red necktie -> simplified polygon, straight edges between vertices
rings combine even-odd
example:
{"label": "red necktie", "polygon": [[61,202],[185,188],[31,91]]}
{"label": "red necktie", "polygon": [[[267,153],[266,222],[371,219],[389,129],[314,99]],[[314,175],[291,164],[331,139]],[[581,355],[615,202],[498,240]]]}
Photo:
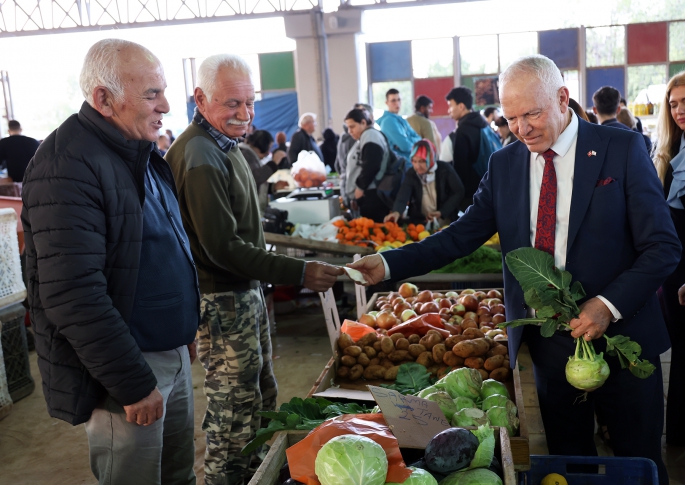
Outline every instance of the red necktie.
{"label": "red necktie", "polygon": [[556,219],[557,181],[553,160],[556,154],[552,149],[548,149],[546,152],[542,153],[545,163],[540,193],[536,230],[535,248],[546,252],[554,256]]}

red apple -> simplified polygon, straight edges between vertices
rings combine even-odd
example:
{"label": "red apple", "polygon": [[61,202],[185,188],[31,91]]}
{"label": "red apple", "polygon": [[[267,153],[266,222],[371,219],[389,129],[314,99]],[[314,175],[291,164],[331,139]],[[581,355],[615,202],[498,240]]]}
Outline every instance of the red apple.
{"label": "red apple", "polygon": [[460,304],[454,304],[450,309],[453,314],[456,315],[463,317],[466,311],[464,305]]}
{"label": "red apple", "polygon": [[405,301],[410,304],[412,304],[416,299],[416,297],[408,297],[410,298],[405,298]]}
{"label": "red apple", "polygon": [[453,315],[450,319],[450,322],[455,325],[460,325],[463,320],[463,317],[457,315]]}
{"label": "red apple", "polygon": [[491,313],[494,314],[505,314],[505,306],[501,304],[496,304],[491,307]]}
{"label": "red apple", "polygon": [[479,324],[488,323],[492,322],[493,317],[489,314],[483,314],[479,316]]}
{"label": "red apple", "polygon": [[441,298],[443,299],[440,299],[438,304],[439,308],[444,309],[449,309],[452,305],[452,304],[450,300],[446,298]]}
{"label": "red apple", "polygon": [[460,296],[466,296],[464,295],[474,294],[476,290],[468,288],[470,289],[465,289],[461,291]]}
{"label": "red apple", "polygon": [[409,283],[404,283],[399,287],[398,292],[401,296],[405,298],[412,297],[416,296],[418,293],[418,288],[416,285]]}
{"label": "red apple", "polygon": [[433,292],[432,295],[433,299],[442,298],[444,298],[444,294],[439,292]]}
{"label": "red apple", "polygon": [[376,319],[377,325],[378,327],[386,330],[391,328],[398,323],[397,317],[393,314],[388,312],[381,312]]}
{"label": "red apple", "polygon": [[418,314],[420,314],[421,306],[422,308],[423,304],[422,302],[415,302],[413,305],[413,310]]}
{"label": "red apple", "polygon": [[490,308],[487,306],[479,306],[476,312],[478,316],[486,314],[490,315],[491,313]]}
{"label": "red apple", "polygon": [[359,318],[359,322],[374,328],[378,325],[376,323],[376,319],[373,315],[369,314],[364,314]]}
{"label": "red apple", "polygon": [[467,312],[463,315],[464,319],[471,319],[475,321],[477,318],[477,314],[474,312]]}
{"label": "red apple", "polygon": [[502,299],[502,294],[498,290],[494,290],[494,289],[487,292],[487,297],[490,298],[495,298]]}
{"label": "red apple", "polygon": [[480,301],[486,298],[486,294],[482,291],[476,291],[473,295]]}
{"label": "red apple", "polygon": [[400,301],[402,302],[396,303],[393,307],[393,312],[397,315],[401,315],[401,314],[404,310],[411,309],[411,306],[407,303],[404,301]]}
{"label": "red apple", "polygon": [[464,319],[460,324],[463,329],[472,328],[478,328],[478,324],[472,319]]}
{"label": "red apple", "polygon": [[430,290],[425,290],[418,293],[418,294],[415,301],[425,303],[433,300],[433,298],[432,294]]}
{"label": "red apple", "polygon": [[383,305],[380,308],[381,311],[389,310],[391,311],[393,307],[391,303],[387,303]]}
{"label": "red apple", "polygon": [[501,314],[497,314],[492,317],[492,323],[496,325],[502,323],[506,322],[506,318],[505,315]]}
{"label": "red apple", "polygon": [[490,300],[489,298],[489,303],[487,303],[491,306],[498,304],[502,304],[503,303],[501,299],[495,298],[491,298]]}
{"label": "red apple", "polygon": [[458,298],[459,296],[458,292],[450,291],[445,293],[445,297],[452,298]]}

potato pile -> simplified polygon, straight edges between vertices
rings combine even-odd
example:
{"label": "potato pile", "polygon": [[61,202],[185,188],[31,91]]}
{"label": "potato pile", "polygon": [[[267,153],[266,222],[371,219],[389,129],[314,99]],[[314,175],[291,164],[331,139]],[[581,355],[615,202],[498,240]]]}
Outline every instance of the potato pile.
{"label": "potato pile", "polygon": [[445,339],[438,331],[430,330],[423,336],[413,334],[407,337],[399,332],[389,336],[385,330],[367,334],[355,343],[349,335],[342,333],[338,341],[340,356],[340,364],[337,371],[338,377],[354,381],[363,378],[367,380],[395,380],[401,363],[416,362],[426,367],[429,372],[440,378],[456,368],[469,367],[478,370],[484,379],[493,379],[504,382],[510,378],[511,373],[506,342],[497,341],[476,328],[467,328],[459,335],[451,335]]}

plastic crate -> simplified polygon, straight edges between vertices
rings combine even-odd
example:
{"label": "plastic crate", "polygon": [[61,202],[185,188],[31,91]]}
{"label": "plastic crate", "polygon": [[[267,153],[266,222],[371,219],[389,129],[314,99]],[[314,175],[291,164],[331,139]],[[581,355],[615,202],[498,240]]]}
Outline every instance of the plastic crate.
{"label": "plastic crate", "polygon": [[26,332],[26,328],[24,324],[24,316],[26,311],[22,304],[14,304],[0,310],[0,321],[2,325],[1,336],[2,348],[8,388],[12,401],[16,402],[32,393],[35,387],[35,383],[31,375],[29,363]]}
{"label": "plastic crate", "polygon": [[[581,457],[541,455],[531,455],[531,470],[519,474],[519,485],[539,485],[544,477],[551,473],[556,473],[564,476],[569,485],[659,485],[657,466],[652,460],[644,458],[622,457]],[[567,465],[598,465],[598,474],[582,473],[571,473],[567,471]]]}

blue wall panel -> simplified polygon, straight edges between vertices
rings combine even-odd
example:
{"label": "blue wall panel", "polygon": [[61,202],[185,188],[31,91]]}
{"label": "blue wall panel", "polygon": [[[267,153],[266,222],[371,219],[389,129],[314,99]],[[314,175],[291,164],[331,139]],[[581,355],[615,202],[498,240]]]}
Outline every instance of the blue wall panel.
{"label": "blue wall panel", "polygon": [[371,82],[378,82],[410,79],[412,77],[411,56],[411,41],[403,41],[401,42],[393,42],[373,43],[369,44],[369,56],[370,74]]}
{"label": "blue wall panel", "polygon": [[592,97],[595,91],[604,86],[611,86],[619,90],[625,96],[625,67],[609,67],[611,68],[595,69],[587,69],[586,74],[587,81],[586,84],[586,107],[594,106],[593,105]]}
{"label": "blue wall panel", "polygon": [[553,60],[561,70],[568,69],[578,69],[579,64],[578,41],[578,29],[561,29],[563,30],[545,31],[539,32],[539,52]]}

